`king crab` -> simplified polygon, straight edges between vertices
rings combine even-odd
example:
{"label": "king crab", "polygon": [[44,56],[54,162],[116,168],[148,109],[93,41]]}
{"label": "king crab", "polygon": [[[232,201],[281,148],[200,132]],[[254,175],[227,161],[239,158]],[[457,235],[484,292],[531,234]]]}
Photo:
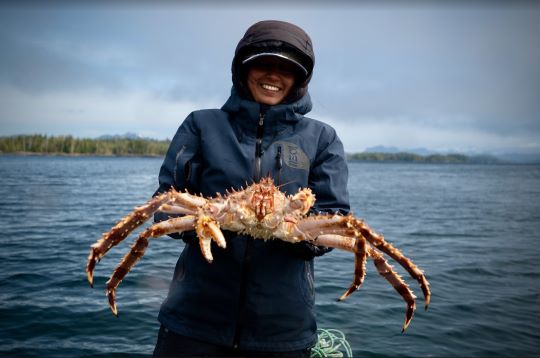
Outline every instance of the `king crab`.
{"label": "king crab", "polygon": [[419,284],[424,294],[425,308],[429,305],[431,295],[428,282],[422,271],[409,259],[361,220],[351,215],[327,214],[307,215],[316,198],[309,188],[299,189],[295,195],[286,195],[280,191],[271,178],[264,178],[258,183],[253,184],[239,191],[233,190],[225,195],[218,194],[215,198],[206,198],[173,189],[154,197],[121,220],[108,232],[103,235],[91,248],[86,269],[88,281],[93,287],[93,274],[96,263],[114,246],[120,243],[134,230],[159,211],[170,214],[183,214],[150,226],[142,232],[134,244],[117,267],[106,284],[109,304],[113,314],[118,315],[115,299],[118,285],[139,259],[144,255],[149,239],[173,233],[196,230],[202,254],[210,264],[213,260],[211,245],[213,240],[220,248],[226,248],[226,241],[221,229],[249,235],[257,239],[279,239],[294,244],[304,240],[316,245],[331,247],[353,252],[355,256],[355,270],[352,284],[338,299],[343,300],[359,288],[364,281],[367,257],[371,257],[377,270],[395,289],[403,298],[407,305],[405,322],[402,327],[402,333],[408,327],[416,307],[416,297],[406,283],[392,268],[383,256],[383,252],[399,263]]}

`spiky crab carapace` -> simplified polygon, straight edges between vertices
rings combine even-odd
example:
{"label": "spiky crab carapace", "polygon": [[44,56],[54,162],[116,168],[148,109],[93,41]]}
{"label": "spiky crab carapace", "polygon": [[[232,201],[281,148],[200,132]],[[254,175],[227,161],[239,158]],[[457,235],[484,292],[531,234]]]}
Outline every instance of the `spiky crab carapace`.
{"label": "spiky crab carapace", "polygon": [[419,283],[424,295],[426,310],[430,301],[429,283],[421,270],[409,259],[361,220],[351,215],[323,214],[306,216],[315,202],[315,196],[309,188],[300,189],[295,195],[286,195],[280,191],[271,178],[265,178],[258,182],[238,191],[233,190],[225,195],[218,194],[215,198],[206,198],[172,189],[154,197],[121,220],[108,232],[103,235],[91,248],[86,268],[88,281],[93,285],[93,274],[95,265],[109,249],[123,241],[129,234],[159,211],[171,214],[183,214],[155,224],[144,230],[108,280],[106,290],[110,306],[114,314],[118,314],[115,299],[117,287],[138,260],[144,255],[149,239],[173,233],[195,230],[199,239],[200,247],[203,255],[210,264],[213,259],[210,246],[212,241],[222,248],[226,248],[226,241],[221,229],[247,234],[257,239],[280,239],[294,244],[305,240],[317,245],[331,247],[353,252],[355,256],[355,270],[352,284],[338,300],[343,300],[360,287],[365,277],[365,265],[368,257],[372,258],[377,270],[398,292],[407,304],[406,317],[402,329],[402,333],[407,328],[412,318],[416,305],[414,295],[406,283],[392,268],[383,256],[383,252],[399,263]]}

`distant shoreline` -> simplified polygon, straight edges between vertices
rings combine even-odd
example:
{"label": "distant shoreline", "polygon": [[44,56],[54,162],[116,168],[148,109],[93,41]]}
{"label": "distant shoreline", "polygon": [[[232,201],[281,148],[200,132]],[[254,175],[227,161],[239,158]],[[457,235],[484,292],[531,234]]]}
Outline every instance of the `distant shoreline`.
{"label": "distant shoreline", "polygon": [[[429,156],[424,157],[409,153],[398,153],[401,155],[405,155],[402,159],[396,158],[395,153],[356,153],[347,155],[347,161],[352,163],[356,162],[361,163],[385,163],[390,164],[394,163],[409,164],[469,164],[473,165],[490,164],[497,164],[501,165],[510,164],[537,164],[535,163],[516,163],[504,161],[496,159],[492,161],[487,161],[475,160],[471,157],[463,156],[460,160],[456,160],[455,157],[449,157],[444,155],[437,158],[429,158]],[[151,154],[105,154],[83,153],[72,153],[52,152],[48,153],[30,152],[0,152],[0,156],[13,156],[28,157],[32,156],[39,157],[84,157],[107,158],[163,158],[165,155]],[[379,159],[370,159],[375,155]],[[414,156],[414,160],[409,159]]]}
{"label": "distant shoreline", "polygon": [[0,153],[28,155],[28,153],[38,155],[59,155],[80,156],[84,155],[107,156],[165,156],[171,140],[159,140],[140,138],[111,137],[98,139],[82,138],[76,138],[72,136],[50,136],[37,134],[35,135],[21,135],[6,137],[0,137]]}
{"label": "distant shoreline", "polygon": [[49,157],[77,157],[116,158],[124,157],[127,158],[135,158],[139,157],[144,158],[159,158],[165,155],[149,154],[103,154],[81,153],[69,153],[53,152],[49,153],[29,152],[0,152],[0,156],[26,156]]}
{"label": "distant shoreline", "polygon": [[[72,136],[50,136],[38,134],[34,135],[21,135],[5,137],[0,137],[0,155],[35,156],[101,157],[142,157],[153,158],[164,157],[170,144],[170,140],[158,140],[146,138],[115,136],[95,139],[83,138],[76,138]],[[484,155],[470,156],[458,153],[421,155],[407,152],[392,153],[382,152],[362,152],[358,153],[347,153],[347,161],[352,162],[397,163],[453,164],[539,164],[534,162],[529,163],[504,160],[490,155]]]}
{"label": "distant shoreline", "polygon": [[374,152],[351,153],[347,155],[348,161],[373,162],[407,163],[446,164],[504,164],[505,162],[493,156],[487,155],[470,156],[458,153],[446,154],[438,154],[422,155],[406,152],[390,153]]}

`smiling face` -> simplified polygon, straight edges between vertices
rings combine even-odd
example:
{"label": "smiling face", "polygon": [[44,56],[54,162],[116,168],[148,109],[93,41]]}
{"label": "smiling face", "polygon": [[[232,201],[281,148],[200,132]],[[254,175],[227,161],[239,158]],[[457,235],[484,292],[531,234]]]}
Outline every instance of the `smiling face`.
{"label": "smiling face", "polygon": [[270,105],[275,105],[280,103],[286,98],[293,86],[295,81],[295,77],[296,65],[293,64],[286,60],[271,56],[266,56],[253,61],[250,65],[247,75],[247,85],[255,101],[259,103]]}

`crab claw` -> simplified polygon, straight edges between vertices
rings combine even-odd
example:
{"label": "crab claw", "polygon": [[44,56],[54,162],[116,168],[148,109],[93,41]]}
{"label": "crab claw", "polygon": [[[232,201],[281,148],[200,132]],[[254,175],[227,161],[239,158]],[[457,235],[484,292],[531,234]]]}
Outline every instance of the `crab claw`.
{"label": "crab claw", "polygon": [[392,268],[377,249],[370,247],[369,254],[373,259],[374,264],[380,275],[386,279],[403,298],[407,305],[405,321],[402,327],[402,333],[406,330],[413,316],[416,306],[416,297],[401,277]]}
{"label": "crab claw", "polygon": [[402,329],[401,333],[403,334],[409,325],[412,319],[414,312],[416,308],[416,304],[414,300],[412,301],[408,301],[407,304],[407,308],[405,321],[402,327]]}
{"label": "crab claw", "polygon": [[212,263],[213,261],[213,256],[211,252],[211,239],[209,238],[200,238],[199,241],[200,248],[204,258],[205,258],[208,263]]}
{"label": "crab claw", "polygon": [[118,317],[118,312],[115,300],[116,296],[116,290],[113,288],[109,288],[111,289],[107,289],[107,295],[109,303],[109,305],[111,309],[113,314],[117,317]]}
{"label": "crab claw", "polygon": [[200,217],[197,221],[196,226],[196,231],[199,238],[200,247],[203,255],[210,264],[214,260],[211,252],[211,240],[215,241],[219,247],[226,248],[226,241],[224,236],[218,224],[215,220],[210,217],[205,215]]}
{"label": "crab claw", "polygon": [[425,305],[424,305],[426,312],[428,308],[429,307],[431,295],[428,282],[423,273],[419,280],[425,299]]}
{"label": "crab claw", "polygon": [[87,275],[87,279],[91,287],[93,288],[93,274],[97,261],[97,256],[96,251],[94,247],[92,247],[89,255],[88,258],[87,266],[86,271]]}

